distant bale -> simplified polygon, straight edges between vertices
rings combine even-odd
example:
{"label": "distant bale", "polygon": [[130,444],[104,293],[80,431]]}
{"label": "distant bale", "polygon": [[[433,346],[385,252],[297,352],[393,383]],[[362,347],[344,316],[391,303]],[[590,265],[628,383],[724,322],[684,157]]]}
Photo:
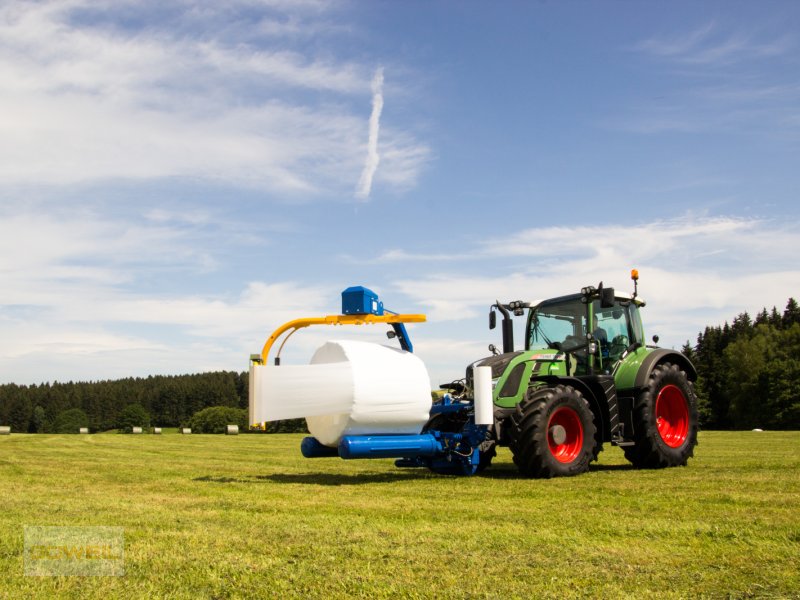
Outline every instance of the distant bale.
{"label": "distant bale", "polygon": [[162,429],[159,427],[153,427],[152,433],[155,434],[160,434],[162,433]]}
{"label": "distant bale", "polygon": [[142,427],[133,426],[132,429],[131,433],[136,434],[142,434],[142,431],[143,433]]}
{"label": "distant bale", "polygon": [[182,428],[181,431],[182,434],[190,434],[192,433],[192,429],[190,428]]}
{"label": "distant bale", "polygon": [[0,435],[10,435],[11,431],[11,427],[9,426],[0,426]]}
{"label": "distant bale", "polygon": [[758,428],[756,428],[751,431],[755,432],[762,432],[765,430]]}
{"label": "distant bale", "polygon": [[79,429],[79,434],[87,434],[89,433],[89,429],[86,427],[82,427],[80,428]]}
{"label": "distant bale", "polygon": [[239,425],[230,424],[228,426],[227,424],[227,429],[226,434],[229,435],[238,435],[239,433]]}

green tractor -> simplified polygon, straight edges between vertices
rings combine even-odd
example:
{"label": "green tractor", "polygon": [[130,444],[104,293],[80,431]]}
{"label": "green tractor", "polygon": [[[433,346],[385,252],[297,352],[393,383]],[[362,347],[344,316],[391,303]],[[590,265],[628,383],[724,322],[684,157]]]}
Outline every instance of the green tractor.
{"label": "green tractor", "polygon": [[[519,471],[526,476],[544,478],[575,475],[586,471],[607,442],[622,448],[627,459],[638,468],[658,468],[686,465],[696,445],[698,425],[697,400],[692,386],[698,375],[692,364],[682,353],[647,345],[639,311],[645,303],[638,296],[638,273],[633,270],[634,294],[618,296],[612,288],[588,286],[578,293],[531,304],[519,301],[491,305],[488,326],[496,328],[498,311],[502,316],[503,353],[490,344],[492,355],[468,366],[465,379],[441,386],[449,391],[441,407],[435,408],[425,430],[456,432],[469,425],[465,411],[448,410],[476,398],[473,373],[477,367],[490,367],[494,417],[479,448],[475,472],[487,468],[495,454],[497,445],[509,447]],[[513,316],[527,316],[524,350],[514,350]],[[448,472],[442,465],[428,464],[433,470]]]}

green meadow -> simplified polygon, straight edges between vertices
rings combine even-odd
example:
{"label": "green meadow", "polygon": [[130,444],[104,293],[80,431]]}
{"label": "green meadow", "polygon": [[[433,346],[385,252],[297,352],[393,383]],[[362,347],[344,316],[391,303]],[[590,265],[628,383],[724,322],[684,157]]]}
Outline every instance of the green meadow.
{"label": "green meadow", "polygon": [[[501,450],[491,470],[472,478],[437,476],[423,470],[400,470],[389,460],[345,462],[337,458],[306,460],[298,452],[302,435],[13,435],[0,437],[0,597],[5,598],[549,598],[800,598],[800,432],[702,432],[696,456],[685,468],[640,472],[629,467],[620,450],[608,446],[590,472],[575,478],[532,480],[519,478],[507,450]],[[124,576],[25,576],[24,531],[25,526],[120,526],[124,532]]]}

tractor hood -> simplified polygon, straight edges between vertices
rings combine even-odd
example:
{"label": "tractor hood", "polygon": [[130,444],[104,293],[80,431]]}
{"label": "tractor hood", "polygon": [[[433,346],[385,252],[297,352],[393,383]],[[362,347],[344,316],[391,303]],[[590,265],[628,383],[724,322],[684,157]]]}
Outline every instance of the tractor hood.
{"label": "tractor hood", "polygon": [[492,370],[492,378],[497,379],[503,374],[511,361],[522,354],[522,351],[505,353],[484,358],[468,366],[466,375],[468,383],[472,381],[473,369],[480,366],[489,366]]}

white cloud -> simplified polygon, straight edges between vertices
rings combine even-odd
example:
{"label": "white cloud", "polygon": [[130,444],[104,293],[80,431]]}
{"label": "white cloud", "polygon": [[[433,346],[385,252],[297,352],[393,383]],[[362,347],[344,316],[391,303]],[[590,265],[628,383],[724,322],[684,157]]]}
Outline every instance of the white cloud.
{"label": "white cloud", "polygon": [[434,337],[422,331],[413,338],[415,352],[424,362],[428,370],[433,387],[465,377],[466,366],[476,360],[489,354],[487,349],[488,343],[481,337],[469,340],[453,336],[449,337]]}
{"label": "white cloud", "polygon": [[606,126],[641,134],[660,134],[666,132],[696,133],[713,131],[738,136],[770,136],[797,139],[796,125],[793,121],[800,95],[796,80],[785,75],[794,72],[796,40],[785,36],[770,38],[763,32],[728,31],[723,25],[712,23],[694,30],[669,36],[658,36],[642,40],[633,49],[648,60],[649,67],[666,83],[655,98],[650,95],[631,106],[627,114],[607,120]]}
{"label": "white cloud", "polygon": [[755,36],[739,32],[727,33],[718,25],[713,22],[686,33],[670,36],[654,37],[641,41],[635,49],[669,60],[691,65],[706,66],[726,66],[738,62],[755,60],[783,55],[794,46],[793,40],[786,36],[766,41],[756,40]]}
{"label": "white cloud", "polygon": [[[216,239],[229,237],[225,227],[209,230],[205,219],[182,221],[163,211],[148,212],[149,220],[133,222],[102,218],[87,211],[61,214],[38,212],[5,213],[0,222],[0,375],[2,381],[30,382],[52,377],[94,379],[103,376],[200,370],[200,363],[209,368],[240,368],[250,352],[259,350],[268,332],[297,315],[297,299],[302,297],[305,308],[313,313],[330,311],[332,291],[320,286],[291,282],[249,282],[238,292],[196,293],[142,284],[153,279],[167,280],[201,273],[217,260],[205,247],[217,247]],[[190,367],[186,355],[192,355],[198,363]],[[116,355],[118,363],[109,360]]]}
{"label": "white cloud", "polygon": [[[338,313],[339,282],[255,278],[215,292],[149,289],[140,282],[161,269],[178,274],[204,268],[206,259],[198,249],[215,245],[213,236],[228,232],[207,230],[209,218],[199,215],[195,222],[166,211],[147,211],[147,220],[125,223],[88,214],[19,213],[0,220],[0,378],[21,383],[57,379],[86,379],[221,369],[245,369],[248,355],[259,350],[275,327],[297,317]],[[486,311],[494,299],[534,301],[573,292],[599,282],[630,292],[629,269],[636,266],[641,271],[640,292],[649,301],[644,315],[648,332],[660,334],[664,346],[678,346],[694,337],[705,325],[719,323],[743,311],[783,305],[800,287],[800,271],[795,260],[800,248],[797,223],[688,216],[678,219],[631,225],[532,228],[463,248],[473,257],[469,263],[450,261],[447,272],[400,276],[407,262],[419,273],[418,254],[394,250],[392,279],[375,281],[377,290],[397,310],[428,313],[428,323],[412,327],[412,339],[436,383],[462,375],[466,363],[487,354],[486,345],[499,336],[486,328]],[[365,328],[314,328],[297,333],[283,353],[288,362],[305,362],[325,339],[358,337],[386,343],[382,326]]]}
{"label": "white cloud", "polygon": [[473,257],[468,254],[429,253],[419,252],[414,253],[401,249],[391,249],[383,252],[373,258],[365,257],[343,256],[343,259],[356,264],[377,264],[403,262],[446,262],[464,260],[469,260]]}
{"label": "white cloud", "polygon": [[[397,288],[427,310],[432,321],[465,321],[479,317],[494,299],[534,301],[579,291],[581,287],[601,281],[620,290],[633,291],[628,276],[631,267],[641,271],[640,291],[649,302],[646,315],[651,331],[659,333],[664,344],[677,345],[695,337],[706,325],[720,323],[745,310],[755,312],[764,306],[781,305],[800,288],[800,268],[795,261],[800,248],[799,224],[724,218],[711,219],[690,217],[628,226],[606,225],[543,228],[524,230],[500,240],[487,240],[479,251],[487,261],[473,261],[468,273],[463,267],[442,275],[399,279]],[[520,257],[528,260],[527,266],[520,267]]]}
{"label": "white cloud", "polygon": [[[359,174],[362,149],[362,122],[351,108],[353,101],[370,90],[370,70],[358,62],[329,55],[315,56],[292,46],[292,36],[274,38],[282,20],[269,19],[271,35],[260,33],[258,23],[246,25],[263,7],[244,3],[217,10],[191,3],[163,8],[156,4],[75,2],[9,2],[0,7],[0,107],[0,184],[63,184],[117,178],[145,179],[176,176],[196,177],[291,194],[345,193]],[[385,143],[394,150],[384,158],[389,188],[404,189],[414,183],[427,151],[409,132],[395,127],[384,131]],[[314,2],[308,6],[288,5],[286,28],[297,29],[296,17],[325,29],[327,13]],[[143,26],[124,28],[131,10]],[[166,11],[170,27],[160,27]]]}
{"label": "white cloud", "polygon": [[369,121],[369,132],[366,159],[356,191],[356,198],[367,199],[371,191],[374,176],[380,162],[380,156],[378,152],[378,141],[380,126],[380,119],[383,108],[383,85],[384,81],[383,68],[379,68],[375,73],[372,82],[372,110]]}

